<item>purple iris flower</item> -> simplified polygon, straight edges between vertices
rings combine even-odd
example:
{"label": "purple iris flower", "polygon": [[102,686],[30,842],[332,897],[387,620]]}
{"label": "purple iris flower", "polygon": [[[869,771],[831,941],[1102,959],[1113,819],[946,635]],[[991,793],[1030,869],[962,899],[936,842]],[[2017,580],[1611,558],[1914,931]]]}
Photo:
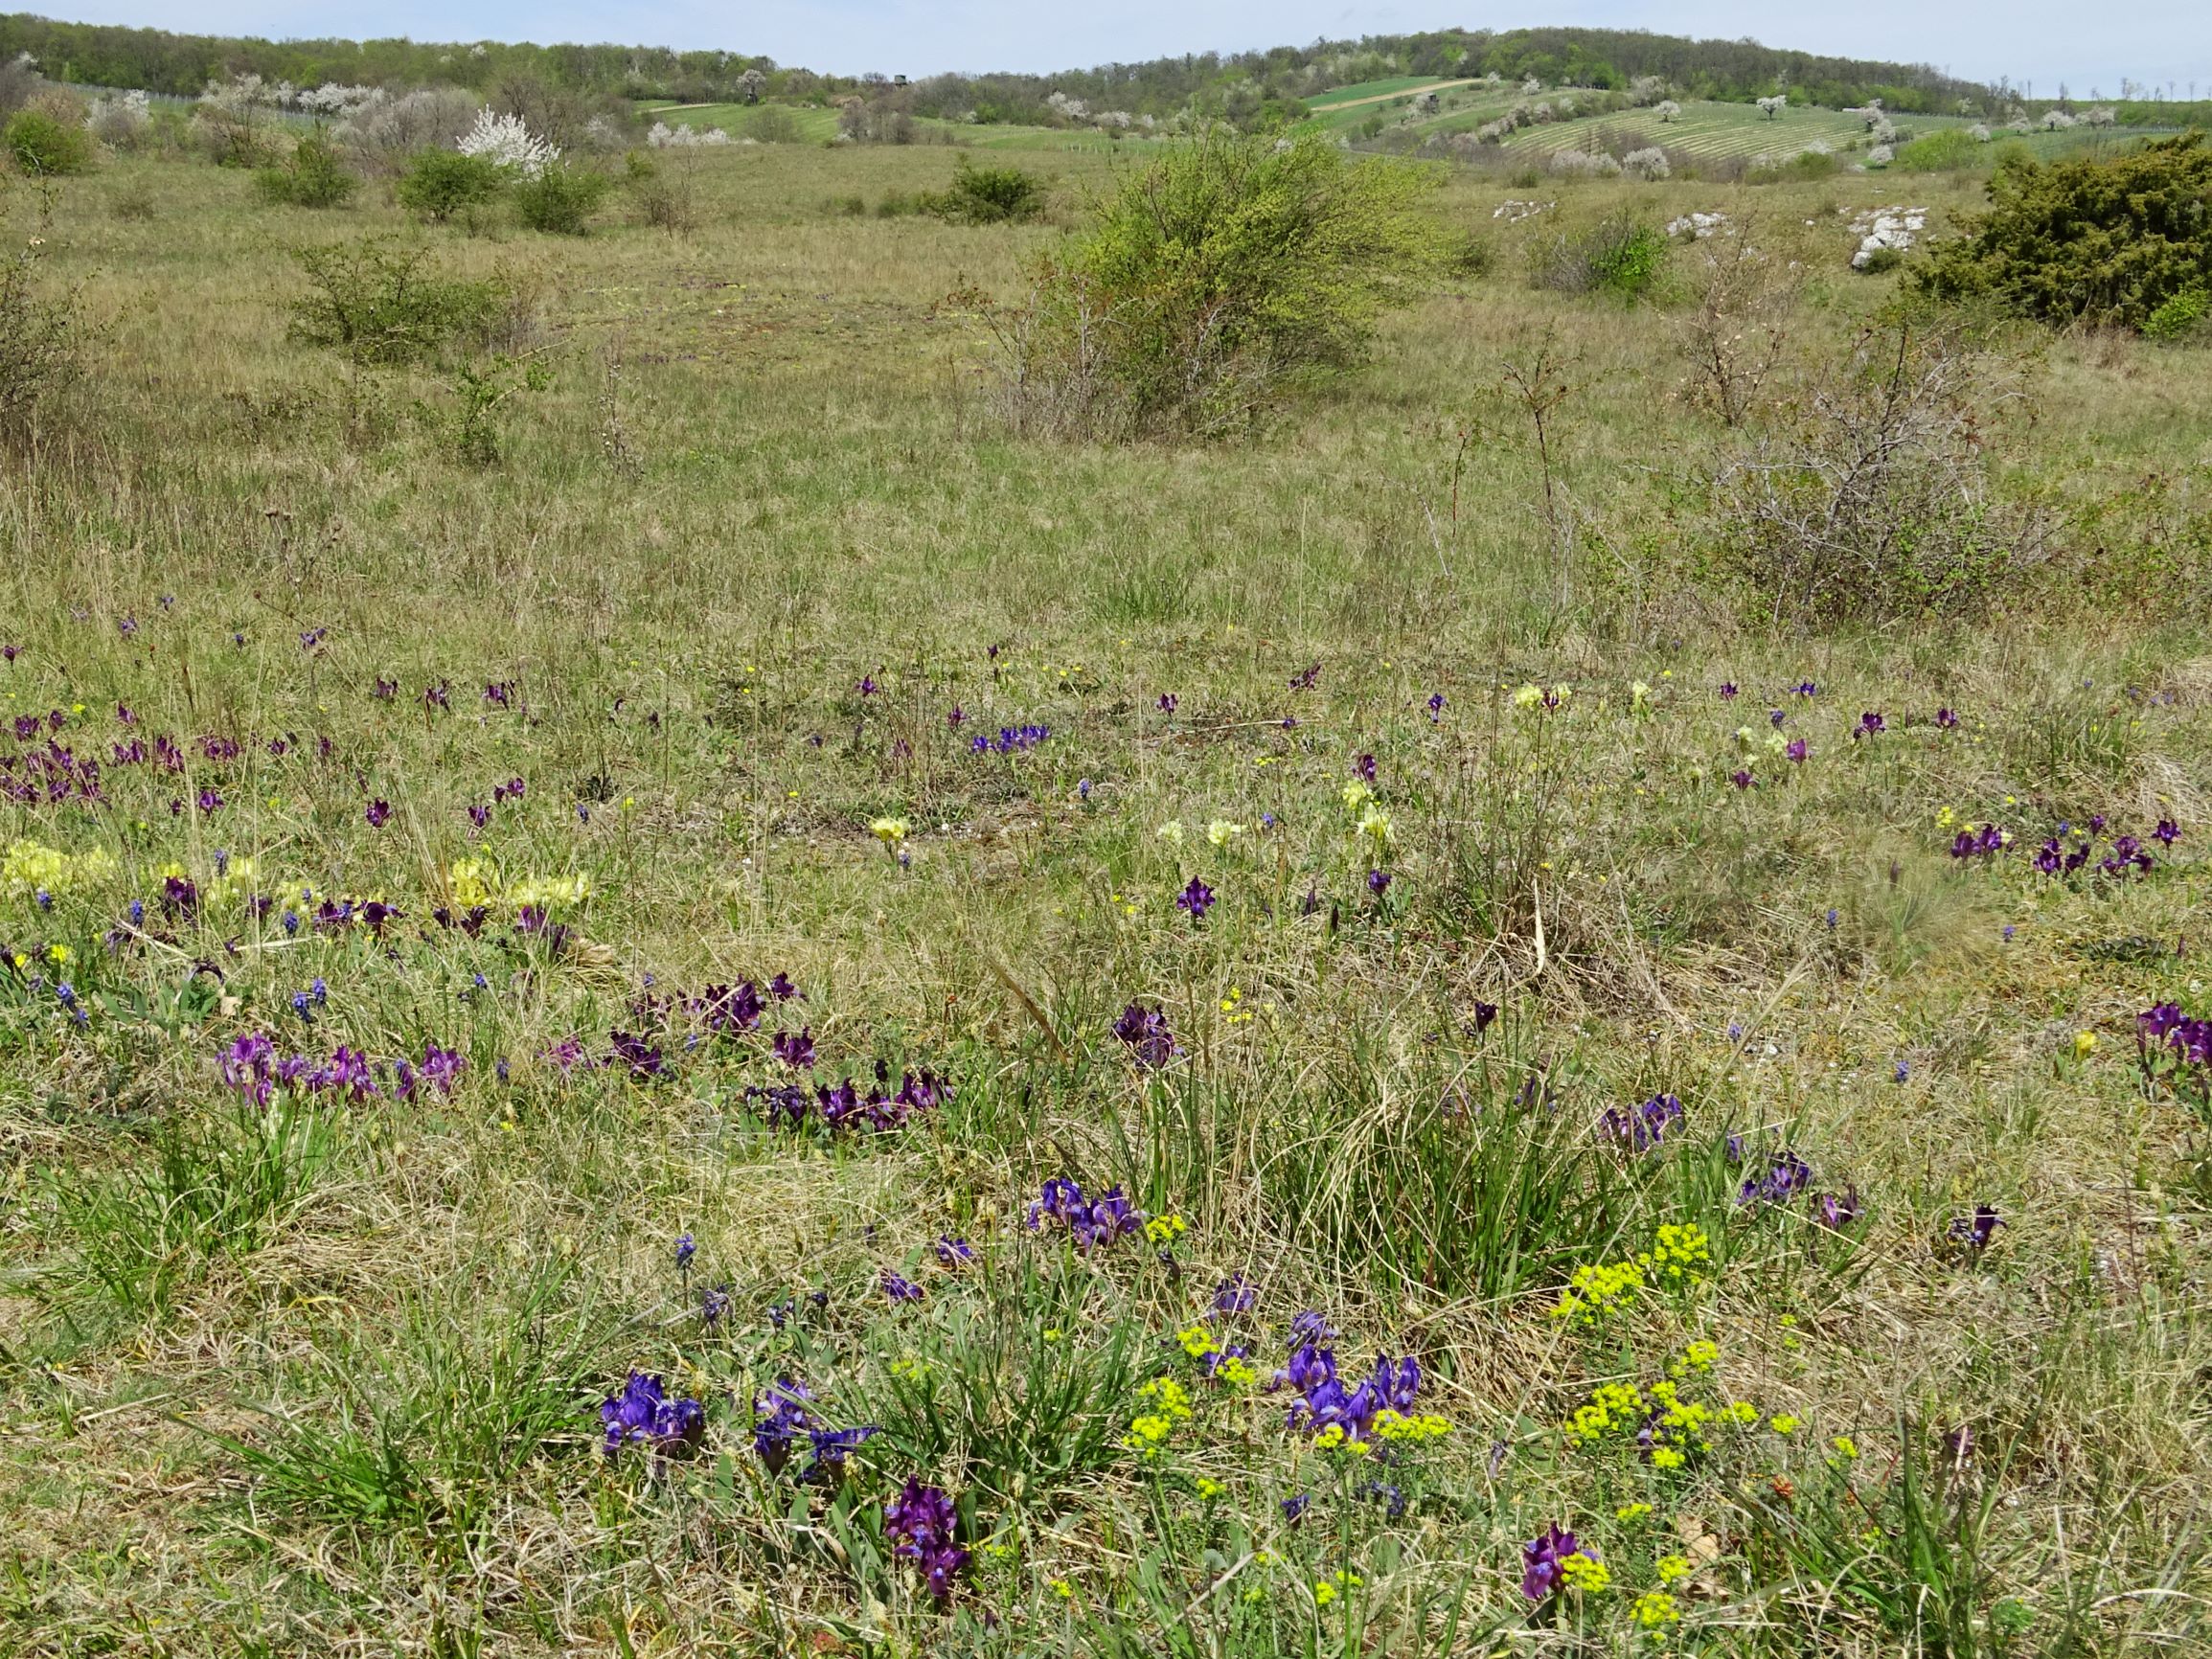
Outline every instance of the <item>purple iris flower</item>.
{"label": "purple iris flower", "polygon": [[1774,1154],[1768,1168],[1762,1173],[1745,1179],[1739,1188],[1738,1204],[1744,1206],[1759,1203],[1783,1203],[1811,1186],[1814,1175],[1812,1168],[1792,1150],[1785,1148]]}
{"label": "purple iris flower", "polygon": [[1863,713],[1854,733],[1854,737],[1870,738],[1881,734],[1886,731],[1886,722],[1884,716],[1877,712],[1869,711]]}
{"label": "purple iris flower", "polygon": [[1949,1239],[1974,1253],[1979,1253],[1989,1245],[1996,1229],[2006,1224],[1993,1206],[1985,1203],[1977,1205],[1972,1216],[1955,1217],[1950,1223],[1948,1232]]}
{"label": "purple iris flower", "polygon": [[1175,712],[1178,700],[1174,693],[1162,693],[1157,701],[1157,708],[1161,713],[1171,715]]}
{"label": "purple iris flower", "polygon": [[2178,824],[2173,819],[2161,818],[2153,832],[2154,837],[2169,849],[2179,839],[2181,832]]}
{"label": "purple iris flower", "polygon": [[974,1250],[967,1239],[945,1233],[936,1240],[934,1248],[936,1257],[941,1265],[955,1269],[973,1261]]}
{"label": "purple iris flower", "polygon": [[1394,877],[1390,872],[1379,869],[1371,871],[1368,877],[1368,885],[1373,896],[1378,898],[1383,898]]}
{"label": "purple iris flower", "polygon": [[378,798],[372,801],[365,810],[365,817],[368,824],[372,829],[382,829],[390,818],[393,810],[388,801]]}
{"label": "purple iris flower", "polygon": [[1946,706],[1938,709],[1933,721],[1939,729],[1947,730],[1955,729],[1959,723],[1958,717],[1954,712]]}
{"label": "purple iris flower", "polygon": [[1792,762],[1802,763],[1807,759],[1809,748],[1807,739],[1800,738],[1790,741],[1786,747],[1785,752],[1786,759]]}
{"label": "purple iris flower", "polygon": [[795,1035],[782,1031],[776,1032],[772,1045],[775,1057],[792,1069],[810,1069],[816,1063],[815,1046],[810,1034],[810,1026],[806,1026]]}
{"label": "purple iris flower", "polygon": [[879,1285],[885,1295],[893,1304],[915,1303],[924,1300],[924,1293],[921,1286],[895,1270],[887,1268],[880,1275]]}
{"label": "purple iris flower", "polygon": [[909,1477],[899,1497],[884,1507],[883,1528],[896,1555],[916,1562],[932,1596],[941,1605],[950,1600],[956,1578],[969,1563],[969,1552],[956,1545],[957,1511],[947,1493]]}
{"label": "purple iris flower", "polygon": [[677,1238],[674,1248],[675,1264],[679,1271],[687,1271],[696,1255],[696,1239],[691,1233],[687,1232]]}
{"label": "purple iris flower", "polygon": [[1581,1545],[1573,1533],[1564,1531],[1555,1524],[1543,1534],[1522,1545],[1524,1572],[1522,1582],[1523,1595],[1534,1603],[1547,1601],[1563,1587],[1562,1565],[1565,1558],[1578,1554],[1595,1559],[1595,1552]]}
{"label": "purple iris flower", "polygon": [[1858,1220],[1863,1212],[1860,1198],[1855,1186],[1847,1189],[1842,1194],[1823,1193],[1814,1200],[1813,1214],[1817,1224],[1834,1231],[1840,1231]]}
{"label": "purple iris flower", "polygon": [[1136,1063],[1146,1069],[1156,1069],[1167,1064],[1181,1052],[1161,1010],[1156,1007],[1149,1010],[1132,1001],[1112,1027],[1114,1035],[1126,1045]]}
{"label": "purple iris flower", "polygon": [[1240,1269],[1217,1286],[1213,1300],[1214,1311],[1226,1315],[1237,1315],[1248,1312],[1256,1306],[1258,1292]]}
{"label": "purple iris flower", "polygon": [[642,1444],[659,1456],[685,1455],[703,1442],[705,1425],[703,1407],[696,1398],[668,1399],[661,1376],[631,1372],[623,1391],[602,1402],[601,1415],[604,1432],[604,1452],[613,1458],[625,1444]]}
{"label": "purple iris flower", "polygon": [[1637,1152],[1656,1149],[1668,1134],[1686,1120],[1684,1109],[1678,1098],[1671,1094],[1654,1095],[1632,1109],[1609,1108],[1600,1120],[1601,1132],[1619,1145]]}
{"label": "purple iris flower", "polygon": [[1214,891],[1198,876],[1194,875],[1175,900],[1176,907],[1189,913],[1194,922],[1202,921],[1207,911],[1216,901]]}
{"label": "purple iris flower", "polygon": [[1377,763],[1375,755],[1363,753],[1357,758],[1354,768],[1356,776],[1371,785],[1377,781]]}
{"label": "purple iris flower", "polygon": [[1739,688],[1734,682],[1723,682],[1719,689],[1719,694],[1722,700],[1733,700],[1739,693]]}

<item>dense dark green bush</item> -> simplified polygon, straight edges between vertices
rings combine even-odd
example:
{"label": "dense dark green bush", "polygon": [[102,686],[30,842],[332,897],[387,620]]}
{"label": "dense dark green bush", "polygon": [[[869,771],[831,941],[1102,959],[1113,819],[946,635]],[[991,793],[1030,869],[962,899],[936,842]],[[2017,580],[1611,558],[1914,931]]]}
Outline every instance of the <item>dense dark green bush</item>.
{"label": "dense dark green bush", "polygon": [[432,148],[421,150],[408,160],[396,188],[399,204],[425,219],[443,223],[464,208],[495,198],[508,185],[508,172],[489,157],[466,154],[454,149]]}
{"label": "dense dark green bush", "polygon": [[1940,128],[1902,146],[1895,151],[1894,165],[1902,170],[1924,172],[1959,170],[1979,166],[1988,158],[1988,146],[1962,127]]}
{"label": "dense dark green bush", "polygon": [[18,170],[34,176],[47,176],[80,173],[89,169],[92,153],[92,142],[81,125],[67,123],[45,110],[26,107],[11,116],[0,131],[0,147]]}
{"label": "dense dark green bush", "polygon": [[1971,225],[1966,237],[1938,248],[1918,281],[1926,292],[1947,299],[1985,298],[2018,314],[2056,323],[2082,321],[2138,329],[2176,296],[2212,285],[2212,154],[2201,133],[2191,132],[2109,159],[2080,159],[2048,164],[2008,158],[1990,183],[1991,209]]}
{"label": "dense dark green bush", "polygon": [[556,163],[515,185],[514,199],[524,225],[546,234],[580,236],[586,234],[589,217],[607,190],[609,181],[603,174]]}
{"label": "dense dark green bush", "polygon": [[976,168],[964,156],[958,159],[954,180],[946,190],[928,196],[929,210],[941,217],[957,222],[978,224],[1031,220],[1042,212],[1045,194],[1040,181],[1016,167]]}
{"label": "dense dark green bush", "polygon": [[502,296],[496,283],[441,278],[425,270],[425,251],[399,245],[386,239],[372,239],[301,250],[296,256],[310,284],[310,291],[293,304],[292,337],[342,351],[359,362],[386,364],[424,359],[453,342],[482,337],[496,321]]}
{"label": "dense dark green bush", "polygon": [[358,187],[358,179],[346,169],[336,148],[318,132],[299,139],[286,162],[258,171],[256,184],[264,200],[312,209],[344,205]]}
{"label": "dense dark green bush", "polygon": [[1085,235],[1034,267],[1034,301],[1003,324],[1012,360],[1009,386],[1016,420],[1028,427],[1202,434],[1243,428],[1291,386],[1360,359],[1381,310],[1405,299],[1436,261],[1434,231],[1415,208],[1433,183],[1426,171],[1390,160],[1352,161],[1332,145],[1309,139],[1287,144],[1219,135],[1167,151],[1126,178]]}

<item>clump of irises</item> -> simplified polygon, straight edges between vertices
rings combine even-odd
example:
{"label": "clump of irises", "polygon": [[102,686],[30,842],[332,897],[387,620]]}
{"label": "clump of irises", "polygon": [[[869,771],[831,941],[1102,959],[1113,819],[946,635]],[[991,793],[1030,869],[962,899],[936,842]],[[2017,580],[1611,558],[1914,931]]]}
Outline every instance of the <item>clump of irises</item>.
{"label": "clump of irises", "polygon": [[605,1399],[601,1406],[605,1454],[612,1459],[627,1445],[644,1446],[657,1457],[687,1456],[704,1441],[705,1420],[702,1404],[695,1398],[669,1398],[661,1376],[631,1372],[623,1390]]}
{"label": "clump of irises", "polygon": [[783,1473],[796,1449],[804,1445],[811,1451],[809,1464],[796,1477],[801,1484],[833,1487],[842,1481],[850,1455],[880,1431],[875,1424],[830,1430],[820,1424],[808,1408],[813,1398],[803,1380],[782,1376],[755,1398],[754,1449],[772,1478]]}
{"label": "clump of irises", "polygon": [[1609,1107],[1599,1120],[1600,1134],[1617,1145],[1638,1153],[1656,1149],[1669,1133],[1683,1124],[1686,1115],[1678,1098],[1672,1094],[1657,1094],[1632,1108]]}
{"label": "clump of irises", "polygon": [[1085,1251],[1141,1230],[1144,1216],[1130,1206],[1118,1184],[1094,1200],[1086,1200],[1080,1185],[1070,1178],[1057,1177],[1044,1181],[1038,1201],[1027,1207],[1026,1223],[1031,1230],[1039,1230],[1049,1219],[1063,1223],[1077,1247]]}
{"label": "clump of irises", "polygon": [[1146,1069],[1159,1069],[1182,1052],[1175,1042],[1163,1011],[1156,1006],[1149,1010],[1132,1001],[1112,1027],[1114,1035],[1125,1044],[1136,1065]]}
{"label": "clump of irises", "polygon": [[1576,1534],[1554,1524],[1546,1532],[1521,1545],[1523,1566],[1522,1592],[1531,1602],[1543,1603],[1567,1587],[1602,1587],[1605,1572],[1594,1551],[1578,1540]]}
{"label": "clump of irises", "polygon": [[2212,1020],[2188,1017],[2177,1003],[2162,1003],[2137,1016],[2138,1058],[2147,1083],[2155,1086],[2162,1083],[2178,1094],[2194,1096],[2201,1104],[2212,1103]]}
{"label": "clump of irises", "polygon": [[1975,857],[1990,858],[2002,852],[2009,843],[2010,835],[1993,824],[1984,824],[1980,830],[1961,829],[1950,849],[1952,859],[1962,861]]}
{"label": "clump of irises", "polygon": [[[299,1054],[282,1055],[267,1035],[254,1032],[238,1037],[217,1058],[222,1081],[257,1106],[266,1107],[280,1088],[295,1093],[343,1093],[359,1102],[380,1094],[374,1064],[365,1055],[342,1044],[328,1059]],[[427,1044],[420,1069],[403,1058],[392,1061],[394,1097],[404,1100],[425,1085],[449,1095],[464,1065],[459,1053]]]}
{"label": "clump of irises", "polygon": [[1002,727],[996,735],[979,734],[971,739],[971,751],[976,754],[994,753],[1004,754],[1025,752],[1040,744],[1050,737],[1050,727],[1039,724],[1025,724],[1019,727]]}
{"label": "clump of irises", "polygon": [[1321,1345],[1334,1336],[1317,1314],[1307,1313],[1292,1324],[1293,1346],[1287,1362],[1267,1385],[1268,1393],[1288,1389],[1298,1397],[1288,1410],[1286,1423],[1292,1431],[1303,1431],[1324,1444],[1367,1443],[1375,1433],[1379,1416],[1386,1411],[1403,1414],[1409,1411],[1419,1391],[1422,1370],[1411,1354],[1394,1363],[1379,1353],[1373,1373],[1348,1389],[1340,1375],[1333,1349]]}
{"label": "clump of irises", "polygon": [[883,1521],[885,1534],[897,1556],[915,1562],[933,1600],[941,1606],[949,1602],[957,1577],[969,1566],[970,1553],[957,1544],[957,1511],[947,1493],[909,1477],[899,1497],[884,1507]]}
{"label": "clump of irises", "polygon": [[888,1070],[879,1063],[876,1084],[863,1096],[849,1077],[834,1086],[816,1085],[810,1090],[796,1083],[748,1088],[746,1097],[759,1102],[762,1114],[771,1125],[799,1130],[817,1119],[831,1133],[886,1131],[905,1126],[915,1113],[936,1109],[955,1099],[951,1083],[928,1069],[902,1072],[897,1090],[888,1089]]}

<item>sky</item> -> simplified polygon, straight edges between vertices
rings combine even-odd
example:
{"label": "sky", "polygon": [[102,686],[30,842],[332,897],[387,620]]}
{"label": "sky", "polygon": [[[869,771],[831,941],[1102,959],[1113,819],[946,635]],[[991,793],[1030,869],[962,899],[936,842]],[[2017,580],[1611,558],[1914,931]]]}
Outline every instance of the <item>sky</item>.
{"label": "sky", "polygon": [[1494,13],[1462,0],[1130,0],[1099,7],[1040,0],[757,0],[739,6],[697,0],[637,0],[621,6],[545,0],[328,0],[303,5],[263,0],[11,0],[44,15],[204,33],[355,38],[402,34],[424,40],[582,40],[737,50],[831,73],[1015,70],[1039,73],[1192,52],[1232,51],[1422,29],[1575,24],[1724,38],[1750,36],[1767,44],[1842,56],[1927,63],[1982,82],[2005,77],[2049,95],[2064,81],[2076,96],[2117,95],[2122,78],[2212,96],[2212,18],[2203,0],[2124,0],[2093,8],[2073,0],[1868,0],[1798,9],[1739,0],[1582,0],[1568,8],[1529,0]]}

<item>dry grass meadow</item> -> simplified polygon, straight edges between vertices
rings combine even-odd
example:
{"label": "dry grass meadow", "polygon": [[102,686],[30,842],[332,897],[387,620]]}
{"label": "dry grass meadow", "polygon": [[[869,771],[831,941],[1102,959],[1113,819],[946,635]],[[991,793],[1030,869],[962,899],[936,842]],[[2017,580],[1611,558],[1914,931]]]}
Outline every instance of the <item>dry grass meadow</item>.
{"label": "dry grass meadow", "polygon": [[[1935,235],[1980,200],[1978,181],[1855,175],[1772,186],[1448,177],[1431,206],[1461,262],[1386,322],[1371,362],[1236,442],[1113,445],[1014,437],[981,311],[1112,182],[1105,154],[1017,156],[1054,182],[1045,223],[975,229],[876,210],[951,176],[952,151],[757,146],[669,157],[694,224],[648,229],[618,191],[582,239],[482,222],[415,228],[377,183],[328,213],[263,205],[243,173],[124,156],[10,214],[102,330],[69,407],[0,473],[1,784],[0,1082],[0,1651],[11,1654],[2187,1654],[2207,1640],[2207,1147],[2201,1072],[2146,1078],[2137,1015],[2163,1002],[2201,1011],[2212,728],[2212,380],[2202,350],[2008,329],[1975,338],[1973,452],[2052,529],[2045,565],[1990,605],[1878,623],[1778,621],[1727,565],[1716,474],[1809,420],[1812,393],[1898,292],[1848,266],[1859,210],[1925,206]],[[287,337],[300,249],[376,234],[505,288],[507,369],[376,368]],[[1692,396],[1707,244],[1677,239],[1641,305],[1532,286],[1544,238],[1718,209],[1789,274],[1747,330],[1779,330],[1777,365],[1733,428]],[[1315,1313],[1351,1388],[1380,1354],[1418,1360],[1419,1396],[1364,1435],[1287,1422],[1307,1379],[1271,1388]],[[937,1598],[888,1504],[912,1478],[949,1495],[959,1564]],[[704,1420],[604,1450],[601,1407],[640,1372]],[[1032,1205],[1059,1178],[1132,1207],[1087,1249]],[[1562,1591],[1529,1595],[1523,1546],[1559,1525],[1583,1546]],[[794,1408],[813,1430],[876,1428],[841,1460],[761,1428]],[[252,1058],[255,1034],[311,1066],[365,1056],[346,1082]],[[1174,1052],[1116,1038],[1130,1004],[1163,1017]],[[2049,837],[2092,858],[2054,875],[2033,863]],[[1986,824],[2005,850],[1951,855]]]}

